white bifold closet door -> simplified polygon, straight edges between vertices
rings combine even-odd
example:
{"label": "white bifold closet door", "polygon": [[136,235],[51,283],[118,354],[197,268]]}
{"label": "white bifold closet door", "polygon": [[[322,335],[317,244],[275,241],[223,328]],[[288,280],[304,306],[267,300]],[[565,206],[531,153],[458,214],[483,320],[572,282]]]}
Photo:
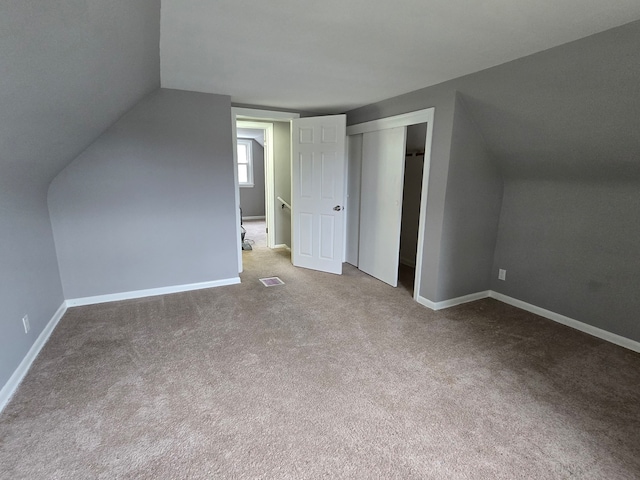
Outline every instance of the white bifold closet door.
{"label": "white bifold closet door", "polygon": [[405,155],[406,149],[406,126],[364,133],[362,143],[362,157],[359,248],[358,268],[363,271],[395,287],[397,286],[398,274]]}

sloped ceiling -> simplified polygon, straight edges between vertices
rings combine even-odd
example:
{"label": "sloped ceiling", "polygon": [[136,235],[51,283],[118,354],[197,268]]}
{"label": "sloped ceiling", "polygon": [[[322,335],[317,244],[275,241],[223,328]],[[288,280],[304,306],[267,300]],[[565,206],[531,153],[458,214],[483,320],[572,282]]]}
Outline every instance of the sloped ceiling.
{"label": "sloped ceiling", "polygon": [[639,19],[640,3],[636,0],[566,0],[562,1],[496,0],[469,2],[462,0],[344,1],[302,2],[296,0],[246,1],[163,0],[161,26],[161,79],[163,87],[232,95],[234,103],[280,107],[306,111],[337,113],[478,71]]}
{"label": "sloped ceiling", "polygon": [[102,132],[143,96],[159,86],[159,54],[158,50],[160,11],[160,0],[142,0],[135,2],[120,0],[105,2],[100,0],[44,2],[33,0],[1,2],[0,7],[0,171],[0,185],[7,189],[26,189],[26,183],[35,182],[40,192],[45,192],[51,180]]}
{"label": "sloped ceiling", "polygon": [[257,129],[243,128],[237,128],[237,138],[247,138],[256,140],[261,146],[264,146],[264,130]]}
{"label": "sloped ceiling", "polygon": [[484,137],[492,153],[506,174],[532,178],[538,177],[559,179],[637,181],[640,177],[640,21],[599,34],[456,80],[451,87],[458,91]]}

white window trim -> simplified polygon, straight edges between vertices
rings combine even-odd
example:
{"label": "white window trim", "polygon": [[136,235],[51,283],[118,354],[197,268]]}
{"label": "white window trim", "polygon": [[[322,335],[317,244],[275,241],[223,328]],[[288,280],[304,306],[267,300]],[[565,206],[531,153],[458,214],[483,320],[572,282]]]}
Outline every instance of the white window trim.
{"label": "white window trim", "polygon": [[239,182],[239,188],[253,188],[254,184],[253,167],[254,167],[253,163],[252,140],[243,138],[237,138],[237,144],[241,144],[245,145],[247,149],[248,165],[248,181],[244,183]]}

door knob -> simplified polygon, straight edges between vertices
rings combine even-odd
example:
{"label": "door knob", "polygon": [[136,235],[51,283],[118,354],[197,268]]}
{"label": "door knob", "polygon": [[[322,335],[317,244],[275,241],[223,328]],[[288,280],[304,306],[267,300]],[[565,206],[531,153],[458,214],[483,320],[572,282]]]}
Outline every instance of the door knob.
{"label": "door knob", "polygon": [[333,210],[336,211],[341,211],[342,209],[342,207],[338,205],[337,204],[334,208],[333,206]]}

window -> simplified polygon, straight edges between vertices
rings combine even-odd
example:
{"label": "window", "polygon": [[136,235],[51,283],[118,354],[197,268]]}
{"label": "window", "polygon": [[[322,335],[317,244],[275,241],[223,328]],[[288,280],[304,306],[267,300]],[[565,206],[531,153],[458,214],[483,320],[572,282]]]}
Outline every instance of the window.
{"label": "window", "polygon": [[238,178],[240,187],[254,187],[253,178],[252,144],[251,139],[237,139]]}

